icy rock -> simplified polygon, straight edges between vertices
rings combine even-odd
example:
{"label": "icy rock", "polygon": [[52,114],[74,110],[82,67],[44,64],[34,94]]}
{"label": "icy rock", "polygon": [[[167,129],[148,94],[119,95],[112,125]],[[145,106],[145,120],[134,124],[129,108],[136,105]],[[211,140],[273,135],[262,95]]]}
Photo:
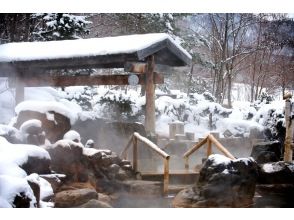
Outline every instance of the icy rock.
{"label": "icy rock", "polygon": [[251,205],[254,196],[257,177],[257,163],[251,158],[245,158],[233,160],[221,155],[211,155],[206,161],[201,170],[199,180],[193,187],[185,189],[177,194],[177,195],[173,201],[173,207],[246,207]]}
{"label": "icy rock", "polygon": [[261,142],[253,145],[252,151],[251,153],[251,157],[253,157],[256,161],[259,164],[271,162],[276,162],[280,160],[281,154],[281,148],[282,148],[281,144],[277,141],[272,141],[270,142]]}
{"label": "icy rock", "polygon": [[20,111],[18,114],[15,126],[16,128],[20,128],[21,125],[25,122],[32,119],[36,119],[40,121],[41,121],[42,127],[46,134],[46,138],[52,143],[54,143],[59,140],[61,140],[66,132],[70,130],[71,127],[70,120],[67,116],[61,114],[53,111],[42,113],[36,111],[30,110],[26,110],[24,111]]}
{"label": "icy rock", "polygon": [[294,182],[294,163],[289,163],[282,161],[278,161],[280,162],[276,162],[266,163],[261,165],[259,171],[259,175],[258,182],[262,184],[293,184]]}

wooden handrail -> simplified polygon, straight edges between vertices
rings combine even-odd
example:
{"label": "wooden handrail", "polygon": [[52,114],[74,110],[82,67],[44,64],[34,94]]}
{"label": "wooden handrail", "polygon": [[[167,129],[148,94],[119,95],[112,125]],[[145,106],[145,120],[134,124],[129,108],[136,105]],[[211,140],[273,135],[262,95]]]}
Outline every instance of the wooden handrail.
{"label": "wooden handrail", "polygon": [[189,168],[189,156],[204,145],[205,144],[207,143],[208,144],[207,149],[207,157],[212,154],[212,144],[214,144],[218,150],[219,150],[226,156],[231,159],[237,159],[218,141],[212,134],[208,134],[205,138],[196,144],[194,146],[184,153],[183,157],[185,162],[185,169],[188,170]]}
{"label": "wooden handrail", "polygon": [[236,159],[221,143],[216,139],[215,138],[213,135],[209,134],[208,137],[208,138],[222,153],[229,158],[233,160]]}
{"label": "wooden handrail", "polygon": [[134,137],[135,137],[144,143],[157,153],[164,158],[165,158],[165,159],[170,157],[167,153],[162,150],[155,144],[145,137],[141,136],[139,133],[135,132],[134,133]]}
{"label": "wooden handrail", "polygon": [[186,152],[184,153],[183,157],[188,157],[197,150],[204,144],[208,141],[207,140],[208,136],[205,137],[205,138],[198,143],[196,144]]}
{"label": "wooden handrail", "polygon": [[124,159],[127,159],[127,151],[131,145],[132,142],[133,144],[133,168],[136,172],[138,168],[138,140],[139,140],[145,144],[145,146],[147,146],[161,156],[164,160],[164,173],[163,188],[163,192],[165,195],[168,193],[169,177],[169,161],[170,157],[167,153],[162,150],[155,144],[145,137],[141,136],[139,133],[135,132],[134,132],[127,144],[127,145],[122,152],[121,155]]}

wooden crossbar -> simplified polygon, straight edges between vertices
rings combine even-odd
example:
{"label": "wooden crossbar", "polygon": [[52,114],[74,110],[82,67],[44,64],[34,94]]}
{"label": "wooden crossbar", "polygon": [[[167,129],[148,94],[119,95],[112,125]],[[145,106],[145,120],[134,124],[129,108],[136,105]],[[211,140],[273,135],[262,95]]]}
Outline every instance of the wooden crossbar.
{"label": "wooden crossbar", "polygon": [[212,134],[208,134],[205,138],[190,148],[189,150],[185,152],[183,156],[185,163],[185,169],[188,170],[189,168],[189,158],[191,154],[192,154],[199,149],[204,145],[207,143],[207,157],[212,154],[212,144],[214,144],[218,150],[219,150],[226,156],[231,159],[237,159],[218,141]]}

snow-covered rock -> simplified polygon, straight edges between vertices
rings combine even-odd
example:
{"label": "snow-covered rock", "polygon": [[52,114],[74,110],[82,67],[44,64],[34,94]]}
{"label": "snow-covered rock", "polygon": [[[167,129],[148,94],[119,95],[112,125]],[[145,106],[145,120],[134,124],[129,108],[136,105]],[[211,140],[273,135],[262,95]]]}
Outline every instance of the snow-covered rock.
{"label": "snow-covered rock", "polygon": [[252,205],[257,179],[258,170],[257,163],[251,158],[241,158],[232,160],[222,155],[210,155],[204,165],[200,172],[199,180],[194,187],[188,188],[178,193],[173,202],[173,207],[246,207]]}

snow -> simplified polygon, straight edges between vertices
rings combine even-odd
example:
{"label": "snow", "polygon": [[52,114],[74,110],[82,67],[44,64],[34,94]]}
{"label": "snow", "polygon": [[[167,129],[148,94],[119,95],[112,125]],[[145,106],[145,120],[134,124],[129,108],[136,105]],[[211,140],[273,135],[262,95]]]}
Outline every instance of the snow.
{"label": "snow", "polygon": [[[71,123],[72,124],[76,123],[75,122],[78,118],[78,114],[81,110],[82,109],[75,108],[71,108],[74,104],[70,103],[72,104],[69,106],[65,105],[70,101],[62,101],[65,103],[60,102],[46,101],[37,101],[29,100],[31,101],[26,101],[22,102],[15,107],[15,111],[17,115],[18,114],[22,111],[30,110],[31,111],[36,111],[42,113],[47,113],[51,111],[53,111],[65,116],[69,118]],[[53,120],[52,116],[47,118]]]}
{"label": "snow", "polygon": [[78,132],[74,130],[71,130],[65,133],[63,139],[65,139],[77,142],[81,142],[81,138],[79,133]]}
{"label": "snow", "polygon": [[21,131],[19,132],[26,133],[27,133],[27,129],[31,127],[35,127],[40,128],[42,127],[42,122],[40,120],[34,119],[30,119],[32,120],[29,120],[25,122],[21,125],[19,130]]}
{"label": "snow", "polygon": [[283,167],[277,164],[266,163],[268,164],[264,164],[263,163],[262,168],[265,172],[270,173],[277,172],[283,169]]}
{"label": "snow", "polygon": [[0,161],[5,161],[14,163],[20,166],[25,163],[26,163],[29,157],[36,157],[42,159],[46,159],[50,160],[50,158],[49,153],[45,150],[39,147],[34,145],[20,144],[12,144],[7,141],[4,137],[0,137]]}
{"label": "snow", "polygon": [[6,175],[0,175],[0,202],[1,200],[0,205],[4,204],[4,207],[12,207],[12,206],[15,196],[22,192],[24,193],[24,195],[31,199],[30,206],[32,208],[34,207],[33,203],[36,203],[36,199],[31,188],[30,187],[26,179],[24,178],[15,177]]}
{"label": "snow", "polygon": [[61,140],[60,140],[55,143],[53,144],[55,145],[47,146],[47,148],[57,148],[55,147],[60,146],[64,148],[71,148],[71,145],[76,146],[81,148],[85,148],[84,147],[81,143],[73,142],[72,140],[65,139]]}
{"label": "snow", "polygon": [[208,160],[212,160],[213,161],[212,165],[216,165],[221,164],[227,165],[231,163],[232,160],[229,158],[225,156],[218,154],[213,154],[209,156],[208,159]]}
{"label": "snow", "polygon": [[92,56],[116,54],[121,54],[119,53],[128,54],[133,53],[149,47],[154,44],[168,39],[180,50],[188,57],[191,59],[191,55],[173,40],[168,34],[162,33],[151,33],[153,34],[130,35],[114,37],[96,38],[88,39],[68,40],[58,41],[36,42],[11,43],[0,45],[0,62],[24,61],[33,60],[42,60],[62,58],[82,57],[87,56]]}

